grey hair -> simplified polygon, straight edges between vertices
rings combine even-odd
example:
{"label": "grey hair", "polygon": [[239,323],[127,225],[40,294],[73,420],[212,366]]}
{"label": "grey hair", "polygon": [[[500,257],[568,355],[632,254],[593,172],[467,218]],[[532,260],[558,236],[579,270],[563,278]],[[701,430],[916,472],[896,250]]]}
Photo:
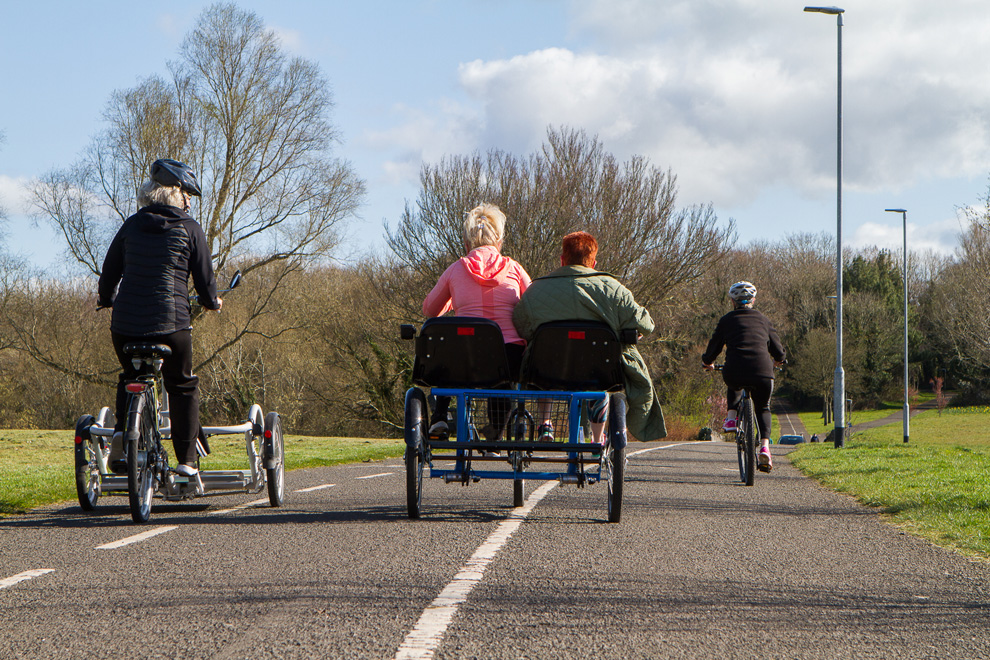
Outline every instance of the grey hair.
{"label": "grey hair", "polygon": [[181,209],[185,209],[187,204],[185,195],[179,186],[163,186],[153,181],[148,180],[137,189],[137,203],[139,209],[155,204],[172,206]]}
{"label": "grey hair", "polygon": [[504,238],[505,233],[506,215],[494,204],[483,203],[469,212],[463,224],[463,234],[465,245],[469,251],[483,246],[490,245],[498,247]]}

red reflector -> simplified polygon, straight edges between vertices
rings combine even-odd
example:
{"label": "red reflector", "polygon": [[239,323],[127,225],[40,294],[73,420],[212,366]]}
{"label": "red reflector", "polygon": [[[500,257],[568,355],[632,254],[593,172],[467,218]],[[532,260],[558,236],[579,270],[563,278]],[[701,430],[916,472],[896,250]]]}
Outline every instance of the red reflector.
{"label": "red reflector", "polygon": [[468,335],[473,336],[475,333],[475,329],[471,327],[457,327],[457,333],[459,336]]}
{"label": "red reflector", "polygon": [[585,339],[585,331],[568,331],[568,339],[581,339],[581,340]]}
{"label": "red reflector", "polygon": [[80,435],[76,435],[75,438],[75,444],[81,444],[82,442],[82,438]]}
{"label": "red reflector", "polygon": [[146,385],[142,383],[127,383],[125,386],[126,391],[133,393],[140,393],[146,390]]}
{"label": "red reflector", "polygon": [[271,430],[268,430],[264,431],[264,436],[266,439],[270,439],[272,438],[272,434]]}

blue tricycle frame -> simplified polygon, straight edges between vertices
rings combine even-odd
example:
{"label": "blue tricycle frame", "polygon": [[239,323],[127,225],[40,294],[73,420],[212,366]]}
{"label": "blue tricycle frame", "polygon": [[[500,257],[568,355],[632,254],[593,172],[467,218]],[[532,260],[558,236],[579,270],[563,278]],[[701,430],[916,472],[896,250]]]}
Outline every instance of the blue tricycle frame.
{"label": "blue tricycle frame", "polygon": [[[513,506],[523,506],[526,480],[554,480],[579,487],[604,482],[607,486],[607,518],[609,522],[620,522],[627,438],[626,431],[626,402],[621,390],[609,392],[604,388],[589,391],[589,380],[574,389],[500,389],[489,387],[448,387],[434,385],[430,390],[433,397],[447,397],[456,402],[456,410],[450,419],[451,433],[430,437],[430,407],[426,390],[413,386],[406,392],[404,430],[406,443],[407,505],[409,518],[420,518],[423,512],[422,498],[424,477],[467,486],[485,479],[513,480]],[[608,398],[608,407],[603,443],[592,442],[588,416],[589,404]],[[509,410],[503,429],[481,428],[484,421],[483,409],[500,399]],[[542,440],[537,437],[541,421],[553,417],[553,428],[562,437]],[[433,357],[433,350],[419,345],[417,349],[417,362]],[[609,330],[615,345],[609,348],[612,361],[618,360],[619,342]],[[571,331],[570,335],[587,341],[591,338],[583,331]],[[597,359],[593,352],[582,355],[582,361]],[[463,321],[460,331],[481,320]],[[404,331],[403,337],[412,338],[409,331]],[[426,388],[429,383],[417,381]],[[447,349],[452,347],[448,337]]]}

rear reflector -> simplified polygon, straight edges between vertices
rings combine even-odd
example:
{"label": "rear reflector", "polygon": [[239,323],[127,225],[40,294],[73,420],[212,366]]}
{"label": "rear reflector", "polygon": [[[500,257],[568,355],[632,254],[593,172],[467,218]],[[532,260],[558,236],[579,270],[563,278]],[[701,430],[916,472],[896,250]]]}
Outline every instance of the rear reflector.
{"label": "rear reflector", "polygon": [[585,331],[568,331],[568,339],[581,339],[581,340],[585,339]]}
{"label": "rear reflector", "polygon": [[475,329],[471,327],[457,327],[457,333],[459,336],[468,335],[473,336],[475,333]]}
{"label": "rear reflector", "polygon": [[272,437],[272,431],[270,430],[266,430],[265,432],[264,430],[264,435],[265,439],[271,439]]}
{"label": "rear reflector", "polygon": [[133,393],[140,393],[146,391],[146,385],[143,383],[127,383],[125,386],[126,391]]}
{"label": "rear reflector", "polygon": [[75,444],[81,444],[82,442],[82,438],[80,435],[76,435],[75,438]]}

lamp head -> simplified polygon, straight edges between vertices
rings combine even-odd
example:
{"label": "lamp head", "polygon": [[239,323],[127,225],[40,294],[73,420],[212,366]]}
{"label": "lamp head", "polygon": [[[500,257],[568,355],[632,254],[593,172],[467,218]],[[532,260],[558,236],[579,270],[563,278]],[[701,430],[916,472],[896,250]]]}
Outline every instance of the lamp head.
{"label": "lamp head", "polygon": [[906,209],[885,209],[885,212],[891,212],[902,213],[902,214],[907,212]]}
{"label": "lamp head", "polygon": [[812,6],[806,6],[804,9],[805,12],[823,13],[832,15],[836,15],[844,13],[844,9],[834,6],[830,7]]}

